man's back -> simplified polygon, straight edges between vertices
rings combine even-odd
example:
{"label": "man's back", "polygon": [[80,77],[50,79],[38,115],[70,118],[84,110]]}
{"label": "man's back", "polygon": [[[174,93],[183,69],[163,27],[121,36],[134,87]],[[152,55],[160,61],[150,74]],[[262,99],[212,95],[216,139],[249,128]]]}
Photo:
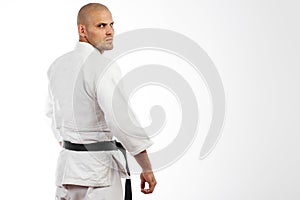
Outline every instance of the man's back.
{"label": "man's back", "polygon": [[86,143],[105,140],[111,140],[112,136],[110,133],[104,117],[104,113],[99,106],[97,101],[96,86],[98,78],[105,68],[105,65],[109,62],[104,57],[89,44],[85,43],[78,43],[74,51],[72,51],[60,57],[53,63],[48,72],[49,80],[50,81],[49,85],[53,101],[55,101],[54,115],[55,117],[55,125],[63,138],[65,140],[77,143]]}

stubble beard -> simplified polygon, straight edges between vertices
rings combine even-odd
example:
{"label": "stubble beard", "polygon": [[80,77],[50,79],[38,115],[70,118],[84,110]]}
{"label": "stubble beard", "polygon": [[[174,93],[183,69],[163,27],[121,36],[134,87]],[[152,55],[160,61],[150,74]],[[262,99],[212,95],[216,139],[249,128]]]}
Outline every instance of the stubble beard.
{"label": "stubble beard", "polygon": [[113,48],[113,43],[112,42],[110,43],[104,43],[100,44],[97,48],[98,50],[104,52],[102,51],[112,50]]}

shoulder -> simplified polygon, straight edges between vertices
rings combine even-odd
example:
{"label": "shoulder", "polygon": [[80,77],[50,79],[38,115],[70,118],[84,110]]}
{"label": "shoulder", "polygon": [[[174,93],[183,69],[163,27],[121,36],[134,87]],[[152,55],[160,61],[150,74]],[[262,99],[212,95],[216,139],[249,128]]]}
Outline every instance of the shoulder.
{"label": "shoulder", "polygon": [[86,58],[82,66],[82,69],[85,74],[95,75],[98,76],[98,75],[103,73],[104,72],[109,68],[111,64],[111,60],[105,57],[95,50]]}
{"label": "shoulder", "polygon": [[77,67],[83,64],[85,60],[89,55],[81,52],[79,51],[73,50],[62,55],[56,59],[54,61],[50,66],[47,72],[48,77],[50,78],[51,75],[57,71],[59,71],[68,68],[73,68],[77,66]]}
{"label": "shoulder", "polygon": [[72,62],[73,59],[77,57],[78,59],[78,56],[76,56],[76,52],[75,51],[72,51],[68,52],[60,56],[52,62],[52,63],[48,69],[47,74],[49,78],[53,72],[57,70],[60,66],[66,65],[67,63]]}

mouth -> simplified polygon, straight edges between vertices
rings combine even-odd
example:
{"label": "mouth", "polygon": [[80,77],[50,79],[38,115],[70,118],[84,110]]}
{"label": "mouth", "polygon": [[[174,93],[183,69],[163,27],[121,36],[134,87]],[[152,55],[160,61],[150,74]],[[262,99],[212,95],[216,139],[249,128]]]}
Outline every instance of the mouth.
{"label": "mouth", "polygon": [[104,40],[109,42],[113,41],[113,38],[107,38]]}

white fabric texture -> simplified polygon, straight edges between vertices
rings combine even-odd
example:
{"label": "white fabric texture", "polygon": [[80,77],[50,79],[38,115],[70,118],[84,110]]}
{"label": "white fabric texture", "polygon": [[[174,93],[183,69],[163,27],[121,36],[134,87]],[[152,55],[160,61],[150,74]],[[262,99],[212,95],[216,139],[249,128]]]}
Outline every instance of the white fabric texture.
{"label": "white fabric texture", "polygon": [[[116,84],[119,83],[121,75],[117,65],[113,65],[106,70],[110,60],[101,55],[100,52],[91,45],[83,42],[78,42],[74,50],[58,58],[50,67],[48,71],[49,85],[49,100],[47,112],[47,116],[53,120],[52,129],[57,140],[65,140],[70,142],[83,144],[101,141],[110,141],[115,136],[133,156],[137,154],[151,146],[152,142],[140,126],[132,126],[131,120],[137,119],[128,117],[128,112],[134,116],[133,112],[126,101],[121,87],[116,90]],[[117,169],[120,173],[121,177],[126,177],[125,159],[120,151],[82,152],[71,151],[63,149],[59,155],[56,174],[56,185],[61,186],[65,184],[70,184],[94,187],[102,187],[112,185],[111,175],[111,169]],[[116,123],[115,115],[123,119],[121,123]],[[117,112],[113,114],[113,101]],[[134,124],[139,124],[136,120]]]}
{"label": "white fabric texture", "polygon": [[114,174],[112,178],[112,186],[110,187],[93,187],[79,186],[73,185],[57,186],[56,195],[56,200],[121,200],[123,195],[123,192],[121,183],[119,173],[111,173]]}

